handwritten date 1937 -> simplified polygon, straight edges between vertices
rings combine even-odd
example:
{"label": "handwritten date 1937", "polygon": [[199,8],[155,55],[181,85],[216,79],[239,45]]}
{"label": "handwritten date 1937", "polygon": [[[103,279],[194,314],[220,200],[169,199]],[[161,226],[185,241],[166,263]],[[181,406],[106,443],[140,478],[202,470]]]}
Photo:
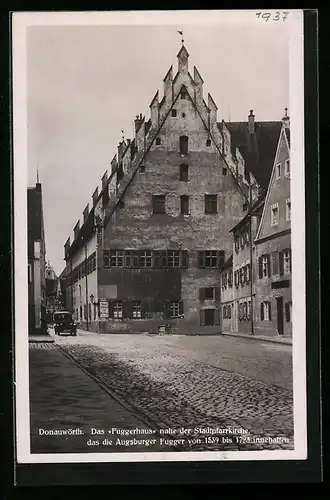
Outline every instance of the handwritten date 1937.
{"label": "handwritten date 1937", "polygon": [[278,21],[282,21],[282,22],[286,20],[289,14],[289,12],[276,12],[270,13],[272,12],[267,12],[261,13],[263,12],[260,12],[256,13],[256,15],[259,19],[262,19],[266,22],[270,21],[268,20]]}

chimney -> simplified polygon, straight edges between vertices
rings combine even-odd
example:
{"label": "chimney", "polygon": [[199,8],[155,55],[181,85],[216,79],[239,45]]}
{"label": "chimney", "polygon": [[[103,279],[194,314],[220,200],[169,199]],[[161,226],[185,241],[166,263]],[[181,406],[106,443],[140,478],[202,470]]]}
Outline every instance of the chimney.
{"label": "chimney", "polygon": [[135,132],[137,132],[142,122],[142,115],[140,112],[140,115],[137,115],[134,122],[135,124]]}
{"label": "chimney", "polygon": [[250,110],[250,115],[248,117],[248,133],[250,134],[254,134],[255,132],[255,115],[253,114],[253,110]]}
{"label": "chimney", "polygon": [[290,117],[288,115],[288,108],[285,108],[285,114],[283,118],[282,119],[283,126],[286,128],[290,128]]}

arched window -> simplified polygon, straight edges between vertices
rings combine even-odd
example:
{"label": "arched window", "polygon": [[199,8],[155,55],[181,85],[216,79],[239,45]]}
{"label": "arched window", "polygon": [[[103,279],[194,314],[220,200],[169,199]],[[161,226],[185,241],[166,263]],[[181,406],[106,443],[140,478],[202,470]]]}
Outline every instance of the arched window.
{"label": "arched window", "polygon": [[180,154],[186,155],[187,153],[188,155],[188,137],[186,136],[180,136],[179,140],[180,142]]}

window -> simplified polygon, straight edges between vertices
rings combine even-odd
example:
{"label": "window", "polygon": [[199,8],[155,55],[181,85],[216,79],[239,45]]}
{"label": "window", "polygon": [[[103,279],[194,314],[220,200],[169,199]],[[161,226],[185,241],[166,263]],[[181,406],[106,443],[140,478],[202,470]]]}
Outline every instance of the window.
{"label": "window", "polygon": [[289,274],[291,271],[291,250],[289,249],[287,249],[283,251],[283,268],[284,274]]}
{"label": "window", "polygon": [[290,176],[290,161],[289,159],[285,161],[285,176],[288,177]]}
{"label": "window", "polygon": [[239,273],[240,281],[241,285],[243,285],[245,281],[245,266],[244,266],[240,268]]}
{"label": "window", "polygon": [[188,180],[188,165],[184,164],[181,164],[180,167],[180,181],[187,182]]}
{"label": "window", "polygon": [[278,224],[279,220],[279,208],[278,203],[271,205],[271,225],[273,226]]}
{"label": "window", "polygon": [[245,301],[243,304],[243,320],[246,320],[247,316],[247,304]]}
{"label": "window", "polygon": [[217,213],[217,195],[205,195],[205,213],[208,214],[213,214]]}
{"label": "window", "polygon": [[134,301],[132,305],[132,318],[135,319],[139,319],[142,317],[141,302]]}
{"label": "window", "polygon": [[144,174],[145,172],[145,165],[141,165],[139,168],[140,173]]}
{"label": "window", "polygon": [[226,310],[226,306],[223,306],[223,318],[226,319],[227,319]]}
{"label": "window", "polygon": [[215,288],[213,287],[207,287],[203,290],[205,290],[204,295],[205,293],[205,299],[208,300],[213,300],[215,295]]}
{"label": "window", "polygon": [[185,195],[182,195],[181,198],[181,214],[189,215],[189,196]]}
{"label": "window", "polygon": [[120,202],[119,200],[119,208],[124,208],[125,206],[125,201],[121,200]]}
{"label": "window", "polygon": [[222,172],[225,177],[227,174],[227,168],[225,167],[223,167]]}
{"label": "window", "polygon": [[162,138],[158,137],[156,139],[156,145],[160,145],[161,143],[161,139]]}
{"label": "window", "polygon": [[286,198],[286,221],[290,221],[291,219],[291,202],[289,197],[287,200]]}
{"label": "window", "polygon": [[32,282],[32,265],[30,264],[28,264],[28,283],[31,284]]}
{"label": "window", "polygon": [[182,116],[184,119],[186,116],[186,115],[183,111]]}
{"label": "window", "polygon": [[168,250],[167,255],[167,263],[168,267],[180,267],[180,251],[178,250]]}
{"label": "window", "polygon": [[277,164],[276,167],[276,179],[279,179],[281,176],[281,164]]}
{"label": "window", "polygon": [[219,325],[220,323],[220,318],[219,309],[209,308],[205,309],[200,310],[200,322],[201,326],[212,326]]}
{"label": "window", "polygon": [[163,195],[156,195],[152,196],[153,209],[153,213],[156,214],[165,214],[165,196]]}
{"label": "window", "polygon": [[247,211],[247,203],[243,203],[243,211]]}
{"label": "window", "polygon": [[206,250],[204,251],[199,251],[198,254],[198,264],[199,268],[216,268],[223,264],[224,262],[224,253],[223,251],[211,250]]}
{"label": "window", "polygon": [[285,303],[285,314],[286,322],[291,322],[292,314],[292,302],[290,301]]}
{"label": "window", "polygon": [[183,155],[187,155],[188,153],[188,137],[186,136],[180,136],[179,140],[179,144],[180,154]]}
{"label": "window", "polygon": [[234,242],[235,246],[235,251],[238,252],[239,250],[239,238],[236,234],[235,239],[235,244]]}
{"label": "window", "polygon": [[171,317],[172,318],[177,318],[181,316],[180,309],[180,301],[171,301],[170,307]]}
{"label": "window", "polygon": [[210,147],[211,145],[211,139],[207,139],[206,144],[207,147]]}
{"label": "window", "polygon": [[187,93],[185,89],[183,88],[180,93],[180,98],[182,99],[186,99],[187,97]]}
{"label": "window", "polygon": [[116,319],[122,319],[123,317],[123,305],[121,301],[115,301],[113,304],[113,318]]}
{"label": "window", "polygon": [[265,254],[259,257],[259,278],[261,279],[268,276],[269,278],[270,276],[270,256],[266,254]]}
{"label": "window", "polygon": [[171,114],[172,117],[176,117],[177,116],[177,112],[176,109],[172,109]]}
{"label": "window", "polygon": [[271,306],[270,302],[262,302],[261,305],[261,321],[270,321],[271,319]]}
{"label": "window", "polygon": [[110,250],[110,266],[113,267],[122,267],[124,264],[124,252],[121,250]]}
{"label": "window", "polygon": [[245,266],[246,272],[246,282],[249,283],[250,279],[250,263],[249,263]]}
{"label": "window", "polygon": [[152,251],[150,250],[143,250],[145,251],[140,251],[139,262],[139,267],[144,268],[148,267],[152,267]]}
{"label": "window", "polygon": [[279,252],[277,251],[273,252],[272,253],[272,274],[275,275],[279,274]]}

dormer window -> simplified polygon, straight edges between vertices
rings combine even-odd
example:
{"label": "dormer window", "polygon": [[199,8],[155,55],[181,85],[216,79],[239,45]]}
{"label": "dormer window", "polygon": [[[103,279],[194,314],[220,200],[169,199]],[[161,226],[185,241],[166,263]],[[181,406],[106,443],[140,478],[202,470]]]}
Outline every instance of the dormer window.
{"label": "dormer window", "polygon": [[171,115],[172,117],[176,117],[177,116],[177,112],[176,109],[172,109]]}
{"label": "dormer window", "polygon": [[156,145],[160,145],[161,143],[161,139],[162,138],[158,137],[156,139]]}

